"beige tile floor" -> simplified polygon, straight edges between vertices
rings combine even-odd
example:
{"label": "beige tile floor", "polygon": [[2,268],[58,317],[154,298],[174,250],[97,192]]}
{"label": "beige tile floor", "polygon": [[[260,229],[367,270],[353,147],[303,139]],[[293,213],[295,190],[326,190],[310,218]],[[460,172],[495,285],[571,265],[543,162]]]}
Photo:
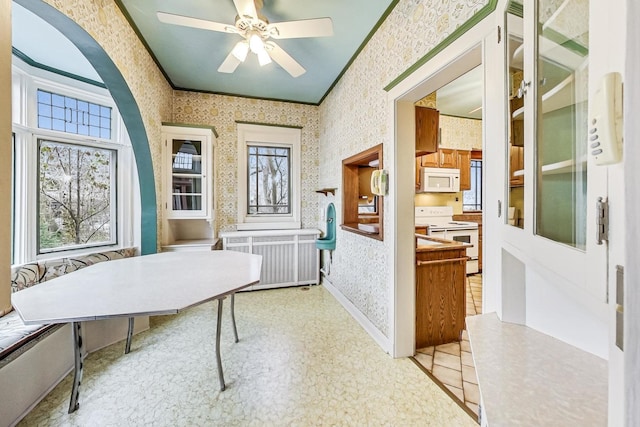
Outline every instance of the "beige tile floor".
{"label": "beige tile floor", "polygon": [[[449,391],[451,396],[461,404],[464,404],[477,418],[479,399],[479,391],[476,374],[467,333],[463,330],[462,341],[445,344],[437,346],[432,346],[416,350],[415,360],[421,365],[438,381]],[[482,314],[482,275],[474,275],[467,278],[466,293],[467,316]]]}
{"label": "beige tile floor", "polygon": [[236,314],[241,342],[235,344],[226,312],[224,318],[221,347],[227,391],[219,392],[214,353],[216,304],[204,304],[177,315],[152,318],[152,329],[135,336],[130,354],[123,356],[123,342],[118,343],[89,355],[86,359],[78,412],[67,414],[71,380],[70,374],[43,399],[19,425],[26,426],[383,426],[472,426],[476,423],[408,358],[394,359],[384,352],[323,286],[315,286],[306,291],[297,288],[241,293],[236,297]]}

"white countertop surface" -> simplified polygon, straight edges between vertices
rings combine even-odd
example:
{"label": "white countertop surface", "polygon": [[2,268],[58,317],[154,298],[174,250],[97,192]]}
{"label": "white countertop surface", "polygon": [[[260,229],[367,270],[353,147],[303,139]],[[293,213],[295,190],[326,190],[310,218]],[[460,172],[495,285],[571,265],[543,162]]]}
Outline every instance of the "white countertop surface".
{"label": "white countertop surface", "polygon": [[199,252],[167,252],[98,263],[12,294],[12,304],[26,324],[64,323],[72,321],[96,320],[106,318],[178,313],[181,310],[229,294],[256,283],[260,280],[262,256],[231,251],[203,251]]}
{"label": "white countertop surface", "polygon": [[528,327],[500,321],[494,312],[482,315],[466,317],[466,322],[483,404],[482,411],[483,417],[490,426],[607,426],[607,408],[608,372],[607,361]]}

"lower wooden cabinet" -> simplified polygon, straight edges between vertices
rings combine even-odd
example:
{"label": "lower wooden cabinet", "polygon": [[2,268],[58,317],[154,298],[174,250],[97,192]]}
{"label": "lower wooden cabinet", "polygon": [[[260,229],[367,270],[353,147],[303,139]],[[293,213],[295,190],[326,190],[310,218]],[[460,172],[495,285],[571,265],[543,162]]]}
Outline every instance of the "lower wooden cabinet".
{"label": "lower wooden cabinet", "polygon": [[432,251],[416,254],[417,261],[416,270],[416,349],[443,344],[460,340],[462,331],[465,327],[466,305],[466,294],[465,290],[466,278],[466,248],[442,251]]}

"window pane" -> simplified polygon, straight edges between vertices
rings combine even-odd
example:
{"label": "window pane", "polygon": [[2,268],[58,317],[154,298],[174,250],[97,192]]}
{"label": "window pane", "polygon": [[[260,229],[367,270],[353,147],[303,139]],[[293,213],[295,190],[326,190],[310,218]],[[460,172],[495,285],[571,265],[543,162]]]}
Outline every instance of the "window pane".
{"label": "window pane", "polygon": [[115,171],[114,151],[110,150],[42,140],[39,143],[39,166],[38,187],[39,197],[38,216],[39,232],[38,245],[39,253],[86,245],[115,243],[111,233],[115,228],[115,219],[112,215],[113,207],[110,202],[114,197],[115,187],[111,186]]}
{"label": "window pane", "polygon": [[482,161],[478,160],[471,160],[471,166],[470,170],[471,178],[471,189],[463,192],[463,210],[482,210]]}
{"label": "window pane", "polygon": [[47,117],[51,117],[52,115],[51,107],[50,105],[40,104],[39,102],[38,107],[38,114],[41,118],[43,116]]}
{"label": "window pane", "polygon": [[64,107],[64,97],[60,95],[54,94],[52,94],[52,105],[62,107]]}
{"label": "window pane", "polygon": [[65,119],[65,109],[60,107],[54,107],[52,108],[53,116],[51,117],[58,119]]}
{"label": "window pane", "polygon": [[[42,90],[38,90],[38,122],[40,128],[51,129],[75,134],[88,135],[107,139],[111,139],[111,107],[94,104],[74,98],[50,93]],[[53,122],[41,119],[44,118],[52,118],[64,122],[64,124],[54,120]],[[94,126],[97,129],[89,129]]]}
{"label": "window pane", "polygon": [[263,146],[250,146],[248,152],[248,197],[247,210],[249,214],[291,214],[291,208],[289,199],[290,189],[290,149],[286,148]]}
{"label": "window pane", "polygon": [[46,117],[39,117],[38,120],[38,127],[40,128],[47,129],[51,129],[52,127],[52,123],[50,118]]}
{"label": "window pane", "polygon": [[51,93],[44,91],[38,90],[37,97],[38,95],[38,102],[47,104],[51,104]]}
{"label": "window pane", "polygon": [[65,124],[63,120],[55,119],[52,122],[52,129],[55,130],[60,131],[64,131],[65,129]]}

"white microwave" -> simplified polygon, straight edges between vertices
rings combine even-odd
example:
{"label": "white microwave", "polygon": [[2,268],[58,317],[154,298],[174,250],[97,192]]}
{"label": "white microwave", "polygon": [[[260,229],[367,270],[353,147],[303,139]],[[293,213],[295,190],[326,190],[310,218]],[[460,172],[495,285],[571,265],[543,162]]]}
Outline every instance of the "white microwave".
{"label": "white microwave", "polygon": [[421,169],[421,179],[420,192],[460,192],[460,169],[440,168],[434,168],[426,167]]}

